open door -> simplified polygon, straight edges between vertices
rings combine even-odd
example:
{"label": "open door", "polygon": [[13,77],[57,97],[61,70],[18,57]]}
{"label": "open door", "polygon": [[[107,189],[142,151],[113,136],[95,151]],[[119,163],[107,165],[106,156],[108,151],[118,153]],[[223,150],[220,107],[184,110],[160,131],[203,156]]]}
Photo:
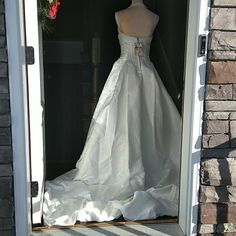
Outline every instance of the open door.
{"label": "open door", "polygon": [[[83,148],[84,141],[91,118],[95,102],[93,94],[94,80],[98,80],[98,84],[103,85],[114,62],[119,56],[120,52],[117,36],[117,27],[114,16],[114,12],[129,6],[130,0],[121,2],[106,0],[102,3],[98,1],[83,1],[63,2],[63,14],[57,20],[57,30],[52,36],[45,37],[42,44],[42,32],[39,26],[37,10],[37,0],[25,0],[26,38],[27,46],[34,47],[34,61],[28,67],[28,82],[30,130],[31,171],[32,189],[32,224],[41,224],[44,187],[45,178],[51,179],[73,168]],[[187,11],[187,0],[173,5],[170,0],[165,2],[152,0],[147,3],[148,7],[159,14],[161,19],[158,29],[154,34],[152,45],[151,57],[172,97],[181,113],[182,103],[179,97],[183,89],[183,82],[185,38]],[[43,59],[42,46],[44,42],[44,66],[45,72],[43,72]],[[95,62],[94,58],[98,53],[102,59]],[[165,15],[167,9],[172,13],[171,17]],[[77,23],[77,30],[74,29],[75,18]],[[44,127],[44,106],[45,108],[45,125]],[[174,11],[178,6],[179,12]],[[45,73],[45,81],[43,76]],[[47,153],[47,161],[45,157]]]}
{"label": "open door", "polygon": [[44,168],[44,157],[45,159],[44,150],[44,115],[43,110],[44,104],[43,81],[42,47],[42,40],[41,27],[39,27],[37,9],[37,0],[25,0],[25,18],[26,38],[27,51],[26,53],[27,57],[28,85],[29,116],[30,144],[31,166],[31,177],[32,213],[32,224],[40,224],[42,217],[42,209],[44,186],[44,177],[45,173]]}

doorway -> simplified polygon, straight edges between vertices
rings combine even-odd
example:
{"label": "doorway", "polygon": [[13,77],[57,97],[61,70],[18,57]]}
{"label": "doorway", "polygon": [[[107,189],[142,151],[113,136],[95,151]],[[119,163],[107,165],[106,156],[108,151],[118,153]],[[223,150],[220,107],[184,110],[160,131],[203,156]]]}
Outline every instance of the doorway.
{"label": "doorway", "polygon": [[[208,27],[208,21],[210,1],[207,0],[202,2],[190,1],[190,5],[188,10],[191,17],[188,17],[187,59],[185,73],[185,77],[190,79],[186,80],[185,91],[186,98],[184,104],[184,126],[185,124],[183,139],[183,160],[184,166],[181,171],[182,178],[181,179],[181,200],[180,217],[179,228],[183,230],[184,234],[191,234],[196,231],[197,219],[196,203],[197,201],[197,194],[192,185],[197,183],[199,177],[199,173],[197,169],[193,169],[197,163],[197,159],[201,157],[195,153],[191,153],[192,149],[191,145],[198,141],[200,127],[202,102],[197,96],[199,87],[203,86],[205,75],[205,56],[197,59],[197,44],[198,34],[207,34]],[[24,54],[21,46],[24,45],[24,37],[20,38],[24,33],[24,25],[22,19],[24,14],[22,0],[18,2],[6,2],[6,21],[8,32],[8,37],[9,77],[11,92],[12,129],[13,129],[12,139],[15,152],[13,153],[14,165],[15,212],[16,218],[16,229],[19,234],[26,235],[31,233],[30,198],[29,182],[31,181],[29,163],[29,149],[27,141],[28,124],[27,120],[21,117],[27,116],[26,92],[22,88],[22,83],[26,88],[26,76],[22,66],[25,63]],[[33,39],[28,45],[32,45],[35,40]],[[201,71],[198,70],[201,65]],[[33,21],[30,19],[29,24]],[[170,224],[167,228],[171,228]]]}
{"label": "doorway", "polygon": [[[108,76],[113,64],[119,56],[120,52],[119,44],[117,36],[117,27],[114,15],[116,11],[126,8],[130,5],[130,1],[126,0],[122,1],[107,0],[103,1],[79,1],[74,0],[69,2],[63,1],[53,28],[54,32],[50,34],[43,33],[44,63],[44,83],[45,105],[45,139],[46,161],[46,179],[52,179],[61,174],[74,168],[83,148],[94,109],[104,84]],[[174,2],[169,0],[164,2],[152,0],[144,2],[148,8],[160,16],[160,21],[153,35],[150,57],[181,115],[182,110],[183,76],[184,67],[187,7],[187,0],[179,2]],[[94,57],[97,58],[95,63]]]}

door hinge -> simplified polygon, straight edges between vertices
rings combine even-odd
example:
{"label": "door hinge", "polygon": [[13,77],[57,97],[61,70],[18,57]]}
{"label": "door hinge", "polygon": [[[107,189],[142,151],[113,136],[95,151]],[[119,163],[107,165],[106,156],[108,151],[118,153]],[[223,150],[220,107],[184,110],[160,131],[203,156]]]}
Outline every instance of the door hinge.
{"label": "door hinge", "polygon": [[199,35],[198,44],[198,57],[201,57],[205,55],[206,47],[206,35]]}
{"label": "door hinge", "polygon": [[25,50],[26,58],[26,64],[29,65],[30,65],[34,64],[35,60],[34,53],[34,48],[31,46],[26,46]]}
{"label": "door hinge", "polygon": [[31,197],[37,197],[38,195],[38,182],[36,181],[32,181],[31,184]]}

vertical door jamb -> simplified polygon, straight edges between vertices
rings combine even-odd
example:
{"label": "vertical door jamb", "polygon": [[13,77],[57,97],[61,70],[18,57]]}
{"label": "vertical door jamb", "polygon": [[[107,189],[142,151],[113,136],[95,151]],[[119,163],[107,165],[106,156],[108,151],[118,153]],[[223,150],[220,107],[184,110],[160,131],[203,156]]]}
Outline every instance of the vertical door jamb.
{"label": "vertical door jamb", "polygon": [[12,139],[13,157],[14,181],[15,225],[16,235],[29,235],[31,231],[31,214],[30,181],[30,164],[29,141],[28,112],[27,89],[27,74],[25,60],[25,37],[24,14],[24,0],[6,0],[5,3],[6,29],[7,41],[8,59],[9,81],[10,97],[11,117]]}
{"label": "vertical door jamb", "polygon": [[32,46],[34,49],[34,64],[27,66],[28,86],[28,96],[29,112],[30,134],[30,143],[31,165],[31,177],[32,181],[38,183],[38,193],[36,197],[32,197],[32,218],[33,224],[40,224],[42,217],[42,210],[44,187],[44,177],[45,173],[44,166],[44,156],[43,133],[43,105],[42,90],[43,92],[42,84],[43,72],[41,67],[43,64],[41,60],[42,58],[42,52],[40,43],[39,38],[41,36],[39,26],[38,19],[37,0],[25,0],[25,21],[26,43],[27,46]]}
{"label": "vertical door jamb", "polygon": [[198,207],[199,201],[198,196],[201,148],[202,126],[202,121],[204,98],[204,92],[206,72],[206,66],[207,56],[206,58],[207,46],[205,50],[205,56],[198,57],[198,40],[200,34],[204,34],[207,36],[209,28],[209,16],[210,0],[203,0],[199,1],[191,0],[189,2],[188,16],[187,35],[186,50],[185,75],[184,98],[183,127],[181,165],[180,203],[179,210],[179,223],[185,235],[197,235],[198,213]]}

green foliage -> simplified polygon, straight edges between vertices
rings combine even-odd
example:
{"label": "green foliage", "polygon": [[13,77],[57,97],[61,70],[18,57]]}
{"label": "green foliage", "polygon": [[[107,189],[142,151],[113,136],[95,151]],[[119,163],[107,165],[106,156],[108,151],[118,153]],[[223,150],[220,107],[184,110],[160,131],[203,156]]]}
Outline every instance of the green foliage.
{"label": "green foliage", "polygon": [[41,21],[42,30],[48,33],[52,33],[54,30],[54,26],[55,22],[54,22],[56,18],[56,14],[58,10],[60,3],[58,0],[38,0],[38,16],[40,23]]}

